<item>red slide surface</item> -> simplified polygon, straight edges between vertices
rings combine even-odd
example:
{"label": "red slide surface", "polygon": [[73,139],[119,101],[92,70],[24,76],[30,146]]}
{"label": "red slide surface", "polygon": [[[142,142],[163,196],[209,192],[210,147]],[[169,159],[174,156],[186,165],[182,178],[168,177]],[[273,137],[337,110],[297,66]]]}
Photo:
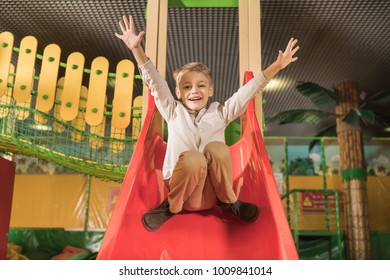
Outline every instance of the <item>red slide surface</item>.
{"label": "red slide surface", "polygon": [[[255,222],[250,224],[244,223],[231,214],[222,212],[218,207],[209,210],[196,212],[188,212],[176,215],[168,221],[156,232],[149,232],[142,226],[141,217],[144,213],[160,204],[167,194],[167,189],[162,180],[162,167],[166,148],[166,144],[156,131],[152,124],[153,117],[156,110],[153,99],[149,96],[149,108],[141,132],[110,221],[103,240],[97,259],[132,260],[156,260],[160,259],[201,260],[213,260],[234,259],[238,260],[263,259],[269,260],[284,259],[299,259],[290,231],[264,143],[255,115],[254,102],[251,101],[245,114],[245,129],[242,138],[230,147],[233,166],[234,189],[239,193],[239,200],[255,203],[261,209],[259,217]],[[247,80],[252,77],[252,73],[247,73]]]}

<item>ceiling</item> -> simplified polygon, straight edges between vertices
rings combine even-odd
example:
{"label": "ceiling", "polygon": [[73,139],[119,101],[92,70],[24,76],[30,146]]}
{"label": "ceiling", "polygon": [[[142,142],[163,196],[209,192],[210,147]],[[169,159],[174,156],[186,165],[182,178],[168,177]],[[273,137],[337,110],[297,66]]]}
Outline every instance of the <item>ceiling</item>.
{"label": "ceiling", "polygon": [[[279,82],[276,87],[269,87],[264,92],[265,101],[264,112],[268,117],[276,112],[299,108],[316,108],[310,100],[300,95],[295,88],[296,81],[312,81],[330,89],[336,84],[344,80],[354,80],[358,82],[361,91],[368,96],[390,85],[390,1],[386,0],[356,1],[352,0],[261,0],[262,12],[261,30],[262,42],[262,62],[264,68],[273,62],[279,49],[283,49],[291,37],[299,39],[298,61],[279,73],[275,79]],[[110,72],[115,72],[115,64],[126,57],[134,60],[130,52],[113,34],[120,31],[118,23],[123,15],[134,15],[137,31],[145,30],[145,12],[147,0],[128,1],[110,0],[68,1],[20,0],[0,1],[0,32],[8,31],[14,34],[16,47],[24,36],[32,35],[38,39],[38,53],[42,54],[45,46],[52,43],[58,44],[62,50],[61,59],[64,63],[68,54],[77,51],[83,53],[86,58],[85,66],[88,68],[95,57],[104,55],[110,62]],[[214,100],[223,102],[240,86],[238,66],[238,8],[169,8],[168,23],[167,77],[169,85],[173,89],[172,71],[188,61],[200,61],[208,65],[212,71],[216,89]],[[323,124],[315,125],[290,125],[280,126],[275,121],[266,125],[265,136],[314,136]],[[384,132],[377,128],[371,128],[366,135],[370,136],[390,136],[390,132]],[[387,109],[380,106],[372,108],[390,116]],[[141,83],[136,84],[136,93],[140,94]]]}

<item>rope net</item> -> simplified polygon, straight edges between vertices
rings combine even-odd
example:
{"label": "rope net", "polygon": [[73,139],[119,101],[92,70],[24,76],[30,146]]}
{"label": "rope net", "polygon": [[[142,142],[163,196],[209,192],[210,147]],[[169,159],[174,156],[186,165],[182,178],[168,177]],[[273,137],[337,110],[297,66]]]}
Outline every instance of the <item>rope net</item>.
{"label": "rope net", "polygon": [[[115,88],[115,84],[118,83],[118,73],[107,73],[105,78],[106,86],[102,94],[104,103],[93,106],[89,104],[94,97],[92,75],[101,75],[105,70],[95,70],[83,68],[81,81],[90,80],[89,87],[81,86],[80,92],[76,91],[65,96],[66,81],[69,68],[75,69],[74,64],[59,63],[59,67],[67,68],[65,77],[58,79],[59,74],[54,76],[55,82],[55,92],[51,93],[54,97],[49,110],[45,111],[39,110],[39,102],[49,99],[48,95],[39,92],[39,84],[43,78],[43,66],[44,56],[35,55],[38,60],[42,60],[42,65],[34,65],[34,71],[39,68],[41,72],[40,76],[31,75],[31,88],[27,97],[22,102],[17,95],[17,90],[23,89],[18,82],[18,75],[22,77],[19,61],[15,71],[13,65],[0,60],[0,68],[9,67],[7,86],[4,92],[0,92],[0,152],[30,156],[73,169],[77,172],[91,175],[105,180],[121,182],[127,169],[141,126],[141,113],[142,95],[133,99],[133,89],[141,88],[142,84],[139,78],[134,76],[134,70],[130,68],[128,74],[121,72],[119,78],[131,79],[131,83],[121,85],[131,94],[124,94]],[[13,53],[18,55],[21,61],[21,50],[13,47]],[[64,118],[68,113],[64,110],[73,109],[73,117]],[[120,105],[113,105],[120,94],[122,94]],[[4,58],[4,54],[1,50],[7,44],[3,43],[0,49],[0,57]],[[114,120],[115,107],[123,106],[115,112],[118,117]],[[93,118],[88,119],[87,113],[90,109]],[[100,113],[100,120],[96,121],[97,116],[96,112]],[[0,77],[1,83],[6,81]],[[107,100],[110,95],[112,100]],[[70,97],[72,101],[68,101]]]}

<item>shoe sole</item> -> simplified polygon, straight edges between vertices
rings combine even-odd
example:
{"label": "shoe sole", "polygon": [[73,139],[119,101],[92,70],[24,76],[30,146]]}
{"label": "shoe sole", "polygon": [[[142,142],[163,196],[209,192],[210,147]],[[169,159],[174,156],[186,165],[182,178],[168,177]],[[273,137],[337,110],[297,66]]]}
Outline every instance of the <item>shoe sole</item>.
{"label": "shoe sole", "polygon": [[141,218],[142,223],[145,229],[150,232],[154,232],[156,231],[161,227],[153,228],[149,227],[144,219],[145,219],[144,216],[144,214]]}
{"label": "shoe sole", "polygon": [[251,223],[255,222],[258,218],[260,213],[260,208],[257,208],[257,211],[255,217],[250,220],[246,221],[241,219],[243,221],[247,223]]}

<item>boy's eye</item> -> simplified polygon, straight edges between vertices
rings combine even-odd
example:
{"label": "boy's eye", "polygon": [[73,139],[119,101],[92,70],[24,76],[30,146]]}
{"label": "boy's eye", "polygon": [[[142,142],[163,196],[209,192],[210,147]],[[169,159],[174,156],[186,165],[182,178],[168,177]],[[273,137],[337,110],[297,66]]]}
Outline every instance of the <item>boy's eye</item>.
{"label": "boy's eye", "polygon": [[190,89],[190,86],[183,86],[183,89]]}
{"label": "boy's eye", "polygon": [[205,84],[201,84],[201,85],[198,86],[202,88],[205,87]]}

